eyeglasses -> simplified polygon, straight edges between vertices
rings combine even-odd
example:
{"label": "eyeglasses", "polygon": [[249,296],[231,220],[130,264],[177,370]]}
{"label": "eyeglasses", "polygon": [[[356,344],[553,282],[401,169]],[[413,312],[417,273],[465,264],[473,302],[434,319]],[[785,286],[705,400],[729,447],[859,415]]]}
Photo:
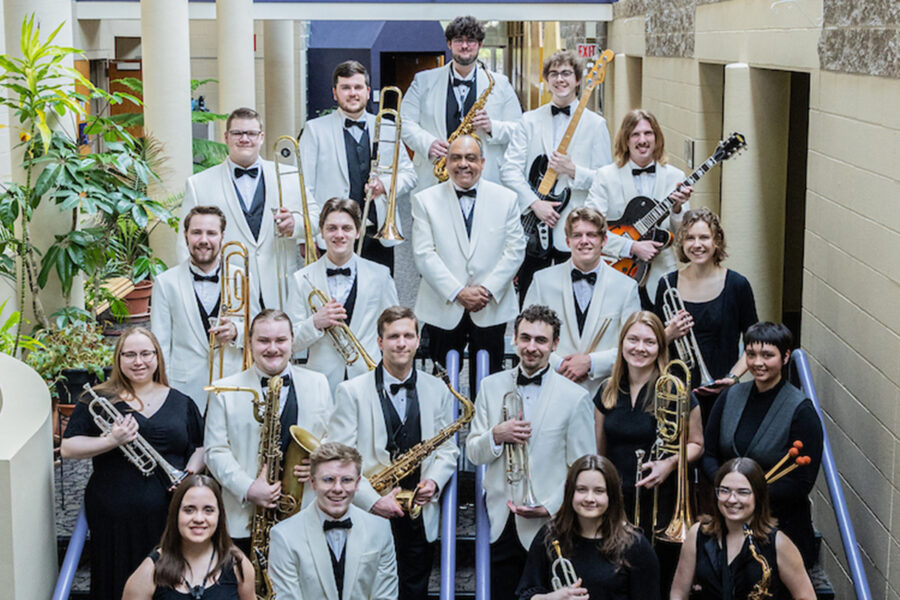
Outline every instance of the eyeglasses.
{"label": "eyeglasses", "polygon": [[451,41],[452,44],[461,45],[474,45],[480,43],[477,39],[469,37],[454,37]]}
{"label": "eyeglasses", "polygon": [[258,138],[262,132],[258,130],[230,130],[227,132],[230,137],[234,137],[239,139],[245,136],[252,140]]}
{"label": "eyeglasses", "polygon": [[139,353],[132,351],[120,352],[120,358],[125,360],[132,361],[139,357],[144,361],[148,361],[152,358],[156,357],[157,353],[156,350],[146,350]]}
{"label": "eyeglasses", "polygon": [[550,70],[547,76],[548,80],[556,78],[568,78],[574,76],[575,72],[572,70],[566,70],[560,71]]}
{"label": "eyeglasses", "polygon": [[752,490],[748,488],[742,488],[732,489],[724,486],[716,487],[716,493],[719,500],[728,500],[733,494],[740,500],[747,500],[752,494]]}

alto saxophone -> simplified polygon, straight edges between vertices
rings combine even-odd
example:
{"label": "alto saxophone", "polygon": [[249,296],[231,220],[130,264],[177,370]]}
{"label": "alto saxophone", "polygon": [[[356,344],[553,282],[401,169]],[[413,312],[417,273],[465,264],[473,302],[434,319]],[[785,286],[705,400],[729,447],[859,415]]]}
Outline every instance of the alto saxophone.
{"label": "alto saxophone", "polygon": [[[433,437],[418,444],[400,456],[388,466],[369,478],[369,482],[379,494],[383,494],[397,486],[399,482],[410,474],[433,452],[443,443],[467,425],[474,418],[474,405],[469,399],[453,389],[446,371],[439,365],[435,365],[438,370],[438,375],[463,406],[463,414],[454,422],[441,430]],[[396,497],[398,504],[414,519],[418,517],[421,512],[421,506],[415,504],[415,490],[401,490]]]}
{"label": "alto saxophone", "polygon": [[[478,63],[484,71],[488,81],[488,86],[477,99],[460,124],[454,132],[448,138],[448,144],[452,144],[454,140],[461,136],[474,134],[475,129],[472,123],[478,111],[483,110],[486,105],[488,97],[492,91],[494,84],[494,80],[491,74],[482,61],[478,61]],[[446,163],[447,159],[446,155],[436,161],[432,172],[439,182],[445,182],[449,177]]]}

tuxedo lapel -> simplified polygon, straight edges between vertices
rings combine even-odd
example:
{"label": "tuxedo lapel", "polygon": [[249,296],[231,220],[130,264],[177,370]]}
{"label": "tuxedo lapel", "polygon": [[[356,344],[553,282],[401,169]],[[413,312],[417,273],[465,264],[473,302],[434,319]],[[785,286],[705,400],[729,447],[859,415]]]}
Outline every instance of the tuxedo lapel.
{"label": "tuxedo lapel", "polygon": [[203,329],[202,323],[197,305],[197,298],[193,286],[193,278],[187,262],[179,266],[179,271],[177,279],[177,284],[183,306],[189,323],[189,327],[197,342],[203,344],[208,344],[209,340],[207,334]]}
{"label": "tuxedo lapel", "polygon": [[[331,119],[329,128],[331,133],[333,149],[339,166],[338,170],[342,179],[349,190],[349,174],[346,152],[346,147],[344,138],[343,115],[336,109],[331,115]],[[322,160],[323,156],[318,158]]]}
{"label": "tuxedo lapel", "polygon": [[668,189],[669,185],[667,179],[666,167],[657,163],[656,168],[656,174],[654,183],[653,198],[662,200],[661,199],[665,198],[670,190]]}
{"label": "tuxedo lapel", "polygon": [[603,305],[607,291],[608,286],[606,274],[608,272],[602,266],[597,272],[598,277],[593,289],[591,300],[585,320],[584,332],[589,333],[584,339],[580,340],[578,347],[581,351],[588,352],[588,346],[583,342],[591,343],[598,326],[598,320],[603,311]]}
{"label": "tuxedo lapel", "polygon": [[[629,201],[638,195],[634,183],[634,178],[631,172],[631,168],[626,161],[626,165],[618,169],[618,174],[624,197],[626,202],[626,207]],[[659,177],[659,173],[657,173],[657,180]]]}
{"label": "tuxedo lapel", "polygon": [[[452,184],[449,181],[444,184],[444,200],[439,202],[440,205],[452,225],[456,239],[464,256],[469,257],[471,241],[467,233],[464,219],[461,207]],[[473,235],[474,237],[476,222],[477,214],[473,214]],[[436,223],[440,227],[442,222],[447,222],[439,219]],[[475,205],[479,205],[477,199]]]}
{"label": "tuxedo lapel", "polygon": [[365,305],[368,299],[363,295],[364,291],[368,291],[375,292],[375,284],[371,281],[372,273],[364,263],[363,259],[357,257],[356,282],[357,290],[356,297],[356,301],[349,323],[351,330],[356,331],[360,331],[361,322],[365,317]]}
{"label": "tuxedo lapel", "polygon": [[[345,544],[345,562],[343,584],[343,592],[342,597],[348,600],[352,600],[352,592],[356,585],[363,549],[367,547],[368,542],[362,519],[357,518],[353,520],[353,525],[348,532],[347,538]],[[351,516],[350,512],[356,512],[351,510],[347,516]]]}
{"label": "tuxedo lapel", "polygon": [[[553,146],[554,130],[553,119],[549,103],[541,108],[539,113],[540,121],[541,138],[543,154],[545,154],[549,157],[556,148]],[[531,165],[526,165],[529,170]]]}
{"label": "tuxedo lapel", "polygon": [[[273,162],[261,161],[262,171],[264,175],[265,189],[265,209],[261,220],[258,244],[260,246],[269,238],[275,236],[273,211],[279,207],[278,183]],[[283,240],[282,238],[277,238],[276,241]]]}
{"label": "tuxedo lapel", "polygon": [[[328,600],[338,600],[338,593],[328,545],[324,535],[323,529],[318,517],[317,509],[304,510],[304,521],[305,535],[308,545],[322,589],[325,593]],[[347,580],[345,574],[345,590]],[[347,544],[350,541],[348,536]]]}
{"label": "tuxedo lapel", "polygon": [[437,80],[433,84],[433,90],[431,94],[431,101],[433,102],[432,113],[433,114],[435,131],[439,133],[438,138],[446,140],[451,132],[446,132],[446,106],[449,81],[449,77],[452,67],[450,62],[448,65],[436,71]]}
{"label": "tuxedo lapel", "polygon": [[[469,239],[467,258],[471,258],[475,253],[478,243],[488,224],[487,222],[491,216],[490,214],[490,207],[487,201],[487,191],[483,182],[479,187],[480,191],[473,206],[471,235]],[[462,216],[462,209],[458,211]]]}
{"label": "tuxedo lapel", "polygon": [[563,306],[564,320],[570,336],[574,343],[575,347],[580,347],[581,332],[580,334],[577,323],[577,315],[573,287],[571,279],[571,272],[573,268],[573,264],[571,258],[564,263],[565,267],[561,272],[558,280],[560,285],[563,298]]}
{"label": "tuxedo lapel", "polygon": [[367,375],[365,382],[366,388],[363,394],[363,398],[366,408],[370,411],[371,423],[371,437],[373,454],[378,462],[385,465],[390,464],[391,460],[387,448],[388,436],[384,416],[381,408],[380,395],[376,389],[374,371],[370,371]]}
{"label": "tuxedo lapel", "polygon": [[537,437],[546,419],[548,410],[553,398],[553,386],[554,388],[553,378],[554,372],[551,366],[544,375],[538,400],[537,412],[532,417],[532,439]]}

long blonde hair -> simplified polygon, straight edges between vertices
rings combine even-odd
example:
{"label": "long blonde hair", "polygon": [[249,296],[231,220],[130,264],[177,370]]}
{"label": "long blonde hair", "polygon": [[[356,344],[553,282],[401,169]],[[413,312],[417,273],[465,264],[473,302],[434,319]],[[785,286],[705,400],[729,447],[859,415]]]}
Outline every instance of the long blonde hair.
{"label": "long blonde hair", "polygon": [[609,411],[616,406],[618,395],[623,379],[628,377],[627,365],[623,353],[623,343],[628,332],[632,326],[639,323],[647,326],[654,332],[658,345],[658,353],[655,370],[657,374],[662,371],[668,362],[668,348],[665,335],[665,328],[659,318],[652,312],[643,310],[631,314],[626,320],[619,333],[618,350],[614,365],[610,377],[607,381],[601,397],[602,405]]}
{"label": "long blonde hair", "polygon": [[[168,382],[165,370],[165,363],[161,347],[156,337],[149,329],[139,326],[130,326],[122,332],[114,348],[112,369],[109,379],[93,388],[95,392],[108,398],[113,398],[117,401],[136,397],[132,383],[123,373],[121,365],[121,354],[125,341],[133,335],[143,335],[149,339],[156,353],[157,368],[152,377],[152,381],[156,382],[168,387]],[[91,399],[88,394],[83,394],[81,400],[88,403]]]}

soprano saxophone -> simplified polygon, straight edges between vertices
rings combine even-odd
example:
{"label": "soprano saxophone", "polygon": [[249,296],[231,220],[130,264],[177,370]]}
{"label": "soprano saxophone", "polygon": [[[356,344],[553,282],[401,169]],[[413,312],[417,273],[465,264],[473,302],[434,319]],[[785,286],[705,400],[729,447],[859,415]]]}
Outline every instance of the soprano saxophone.
{"label": "soprano saxophone", "polygon": [[772,570],[766,558],[759,553],[751,531],[748,525],[744,524],[743,528],[745,536],[747,536],[749,544],[749,549],[754,560],[760,565],[762,573],[760,580],[754,586],[747,596],[747,600],[766,600],[773,597],[772,593],[769,591],[772,573]]}
{"label": "soprano saxophone", "polygon": [[[473,135],[475,131],[473,124],[474,119],[478,111],[483,110],[486,105],[488,98],[494,86],[494,80],[490,72],[485,66],[483,62],[478,61],[478,63],[483,70],[488,80],[488,86],[477,99],[460,124],[454,132],[448,138],[448,144],[452,144],[454,140],[461,136],[468,135]],[[447,159],[446,155],[436,161],[432,172],[439,182],[446,182],[449,176],[446,163]]]}

